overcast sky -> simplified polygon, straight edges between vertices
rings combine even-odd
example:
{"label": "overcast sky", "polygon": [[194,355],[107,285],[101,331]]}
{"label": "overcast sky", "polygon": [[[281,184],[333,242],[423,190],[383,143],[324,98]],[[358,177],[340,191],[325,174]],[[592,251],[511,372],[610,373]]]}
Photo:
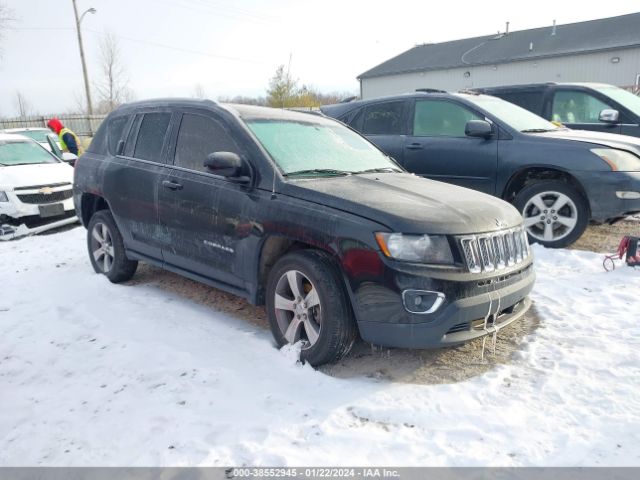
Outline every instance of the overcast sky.
{"label": "overcast sky", "polygon": [[[507,20],[512,31],[551,25],[554,18],[560,24],[632,13],[640,10],[640,2],[633,0],[602,2],[543,0],[528,2],[508,0],[440,1],[416,0],[375,1],[335,0],[77,0],[79,12],[94,6],[98,13],[85,15],[82,25],[90,80],[99,78],[99,42],[104,32],[112,32],[118,39],[131,87],[137,99],[165,96],[192,96],[196,85],[201,84],[208,97],[243,95],[264,95],[270,78],[279,64],[287,64],[291,55],[291,73],[302,84],[311,85],[323,91],[358,91],[357,75],[419,43],[446,41],[504,31]],[[71,0],[0,0],[11,9],[16,20],[1,42],[3,52],[0,61],[0,117],[17,115],[16,90],[27,98],[34,113],[62,113],[74,110],[83,93],[82,74]]]}

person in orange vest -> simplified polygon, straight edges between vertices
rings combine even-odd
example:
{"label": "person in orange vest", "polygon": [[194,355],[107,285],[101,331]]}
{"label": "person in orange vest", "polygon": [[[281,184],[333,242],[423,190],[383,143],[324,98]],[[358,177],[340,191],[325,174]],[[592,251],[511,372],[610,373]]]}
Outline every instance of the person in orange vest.
{"label": "person in orange vest", "polygon": [[60,120],[56,118],[52,118],[47,123],[48,128],[58,135],[58,136],[63,152],[69,152],[77,156],[79,156],[82,152],[80,140],[74,132],[64,126]]}

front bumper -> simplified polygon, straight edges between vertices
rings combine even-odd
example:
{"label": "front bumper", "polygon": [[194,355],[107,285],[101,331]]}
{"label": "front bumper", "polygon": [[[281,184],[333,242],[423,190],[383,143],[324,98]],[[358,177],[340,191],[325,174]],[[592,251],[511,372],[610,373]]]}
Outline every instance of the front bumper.
{"label": "front bumper", "polygon": [[592,221],[603,222],[624,217],[635,213],[640,212],[640,199],[631,199],[619,198],[616,192],[640,192],[640,172],[582,172],[577,175],[586,192],[590,207]]}
{"label": "front bumper", "polygon": [[[479,279],[469,274],[463,274],[460,282],[455,279],[455,275],[449,275],[447,279],[428,279],[424,277],[410,277],[403,273],[391,273],[396,279],[400,292],[379,284],[362,285],[356,293],[358,314],[358,327],[363,340],[378,345],[403,348],[430,348],[459,344],[494,332],[523,317],[530,305],[529,295],[535,282],[534,266],[530,262],[507,273],[492,277]],[[404,306],[401,291],[413,284],[417,287],[445,292],[447,300],[440,309],[429,315],[410,314]],[[485,328],[485,317],[488,321]]]}
{"label": "front bumper", "polygon": [[[30,189],[10,190],[4,190],[7,196],[8,201],[0,203],[0,239],[4,240],[38,233],[76,222],[77,218],[75,212],[73,198],[63,198],[56,200],[61,195],[67,196],[67,192],[71,191],[70,185],[43,189],[38,187]],[[51,216],[44,215],[40,207],[47,207],[55,204],[61,204],[61,211]]]}

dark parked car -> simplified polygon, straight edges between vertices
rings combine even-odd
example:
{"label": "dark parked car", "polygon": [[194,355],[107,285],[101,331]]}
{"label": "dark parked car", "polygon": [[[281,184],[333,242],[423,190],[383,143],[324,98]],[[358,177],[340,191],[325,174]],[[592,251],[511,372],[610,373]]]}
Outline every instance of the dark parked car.
{"label": "dark parked car", "polygon": [[640,210],[640,138],[593,132],[575,131],[560,127],[515,105],[495,97],[470,93],[416,92],[406,95],[353,102],[322,107],[323,112],[342,121],[363,134],[410,172],[428,178],[449,182],[491,194],[513,203],[523,216],[530,240],[551,247],[564,247],[579,239],[590,219],[597,222],[612,222]]}
{"label": "dark parked car", "polygon": [[519,213],[506,202],[474,191],[426,180],[405,172],[367,140],[330,118],[250,106],[223,106],[208,100],[172,100],[135,103],[120,107],[103,122],[89,148],[76,165],[74,195],[77,212],[88,230],[87,241],[92,268],[117,283],[131,278],[141,260],[241,296],[256,304],[266,304],[271,329],[278,345],[303,341],[302,357],[314,365],[337,359],[348,351],[358,332],[364,340],[381,345],[416,348],[455,344],[490,333],[523,316],[529,305],[528,295],[534,282],[532,260]]}
{"label": "dark parked car", "polygon": [[551,121],[561,123],[570,128],[628,135],[640,137],[640,98],[630,92],[612,85],[593,83],[546,83],[542,84],[514,85],[476,89],[478,92],[498,97],[524,108]]}

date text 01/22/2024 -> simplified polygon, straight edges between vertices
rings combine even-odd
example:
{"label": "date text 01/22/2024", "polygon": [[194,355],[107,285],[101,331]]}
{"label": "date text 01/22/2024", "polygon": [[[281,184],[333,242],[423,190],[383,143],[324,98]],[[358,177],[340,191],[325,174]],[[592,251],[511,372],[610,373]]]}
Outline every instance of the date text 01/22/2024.
{"label": "date text 01/22/2024", "polygon": [[289,478],[397,478],[400,476],[398,471],[393,469],[379,468],[306,468],[302,469],[298,468],[233,468],[226,470],[227,478],[276,478],[280,477]]}

